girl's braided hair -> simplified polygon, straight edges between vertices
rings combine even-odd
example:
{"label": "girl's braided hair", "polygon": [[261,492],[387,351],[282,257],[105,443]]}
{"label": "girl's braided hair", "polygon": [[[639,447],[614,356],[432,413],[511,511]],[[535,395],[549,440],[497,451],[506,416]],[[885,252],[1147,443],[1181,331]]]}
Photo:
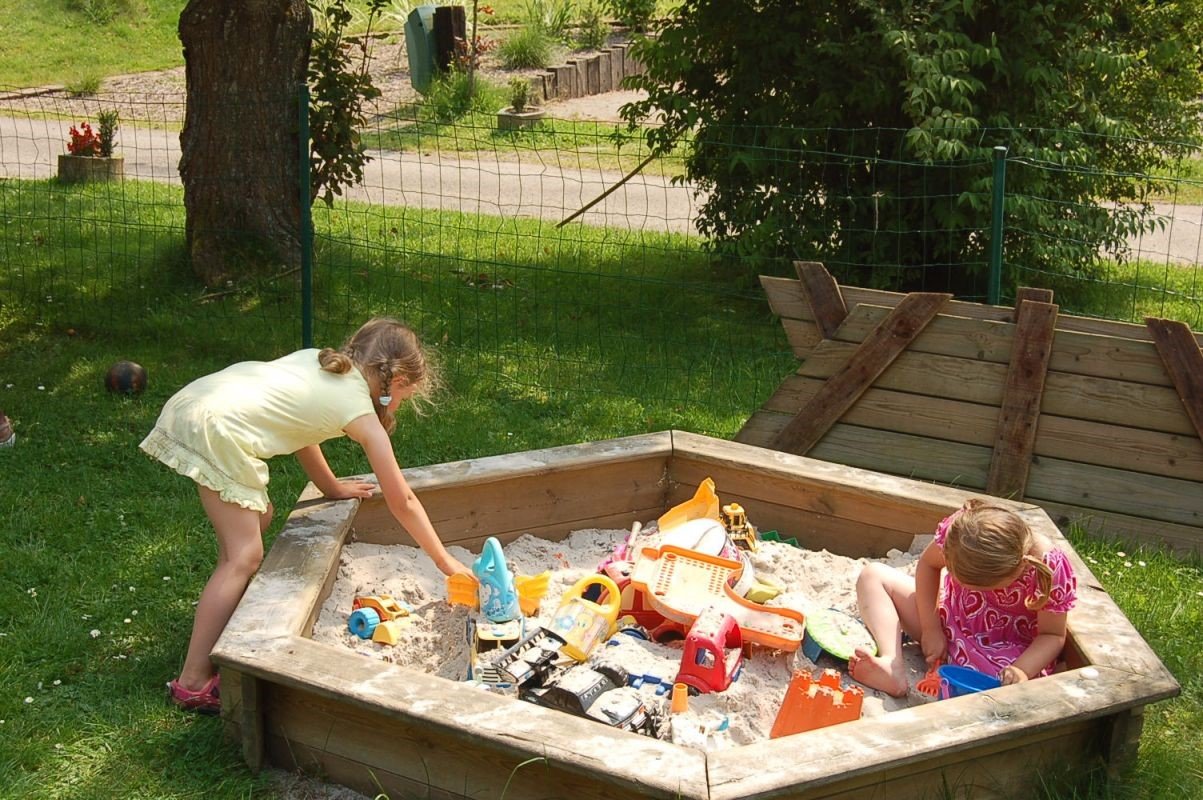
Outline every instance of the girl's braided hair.
{"label": "girl's braided hair", "polygon": [[417,335],[407,326],[394,318],[380,317],[366,322],[338,350],[327,348],[320,350],[318,357],[322,370],[344,375],[356,366],[368,382],[377,415],[386,431],[391,434],[395,426],[395,420],[386,405],[377,404],[377,397],[388,392],[393,379],[401,377],[416,389],[413,396],[415,412],[421,414],[438,386],[437,370],[427,359]]}
{"label": "girl's braided hair", "polygon": [[1024,564],[1032,565],[1037,571],[1038,595],[1025,598],[1025,605],[1031,610],[1039,610],[1047,604],[1052,587],[1053,571],[1041,559],[1031,555],[1033,536],[1027,524],[1015,512],[971,498],[951,522],[945,542],[944,552],[949,572],[962,584],[978,587],[994,586],[1019,575]]}

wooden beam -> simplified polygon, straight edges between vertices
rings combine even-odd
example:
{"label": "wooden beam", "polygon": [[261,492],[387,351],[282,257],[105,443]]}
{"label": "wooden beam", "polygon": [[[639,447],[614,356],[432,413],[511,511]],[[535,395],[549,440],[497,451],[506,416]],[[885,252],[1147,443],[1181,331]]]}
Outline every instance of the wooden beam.
{"label": "wooden beam", "polygon": [[796,261],[794,265],[799,277],[801,290],[812,311],[819,330],[824,339],[831,339],[847,315],[847,308],[838,285],[835,280],[820,262]]}
{"label": "wooden beam", "polygon": [[1030,301],[1044,303],[1053,303],[1054,299],[1054,291],[1050,289],[1037,288],[1033,287],[1021,287],[1017,292],[1015,303],[1015,312],[1013,317],[1013,321],[1018,321],[1019,313],[1021,305],[1026,301]]}
{"label": "wooden beam", "polygon": [[1203,355],[1189,326],[1182,322],[1146,317],[1146,324],[1153,338],[1155,345],[1188,416],[1192,422],[1198,436],[1203,440]]}
{"label": "wooden beam", "polygon": [[[1071,374],[1057,371],[1050,363],[1042,405],[1042,413],[1135,429],[1183,435],[1194,441],[1195,431],[1173,387]],[[913,346],[897,358],[891,366],[874,384],[874,389],[887,389],[1000,407],[1007,365],[973,359],[918,352]],[[798,371],[799,375],[825,380],[841,369],[856,347],[856,343],[825,341],[808,355]]]}
{"label": "wooden beam", "polygon": [[993,455],[987,482],[987,493],[1022,500],[1035,444],[1044,386],[1051,353],[1058,308],[1055,304],[1031,301],[1020,301],[1017,311],[1017,322],[996,433]]}
{"label": "wooden beam", "polygon": [[244,673],[241,677],[241,710],[240,719],[242,734],[242,750],[244,759],[252,773],[258,774],[264,765],[265,745],[265,733],[262,697],[262,684],[259,678]]}
{"label": "wooden beam", "polygon": [[[813,321],[797,280],[783,277],[761,276],[760,281],[773,313],[784,319]],[[1146,325],[1079,316],[1060,315],[1059,330],[1138,340],[1150,343],[1151,337]],[[1005,322],[1014,322],[1014,308],[1007,306],[992,306],[966,301],[950,301],[943,310],[944,314],[972,319]],[[905,294],[844,285],[839,288],[846,304],[851,309],[864,304],[894,307]],[[1203,332],[1195,334],[1196,341],[1203,347]]]}
{"label": "wooden beam", "polygon": [[828,381],[821,392],[802,408],[773,441],[772,448],[801,455],[811,448],[893,361],[919,334],[938,313],[952,295],[935,293],[913,293],[906,296],[864,340],[842,370]]}

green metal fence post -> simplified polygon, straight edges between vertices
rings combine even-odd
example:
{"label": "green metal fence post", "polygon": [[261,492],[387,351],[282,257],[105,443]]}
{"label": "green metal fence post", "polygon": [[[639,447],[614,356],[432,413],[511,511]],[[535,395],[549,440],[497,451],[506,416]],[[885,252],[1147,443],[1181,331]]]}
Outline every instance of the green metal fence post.
{"label": "green metal fence post", "polygon": [[298,90],[299,185],[301,217],[301,234],[302,348],[313,348],[313,244],[314,238],[310,192],[311,188],[310,158],[309,95],[307,84],[301,83]]}
{"label": "green metal fence post", "polygon": [[1005,197],[1005,180],[1007,147],[997,145],[993,150],[994,158],[993,169],[992,208],[990,254],[990,271],[987,300],[990,305],[998,305],[1000,301],[1003,251],[1003,228]]}

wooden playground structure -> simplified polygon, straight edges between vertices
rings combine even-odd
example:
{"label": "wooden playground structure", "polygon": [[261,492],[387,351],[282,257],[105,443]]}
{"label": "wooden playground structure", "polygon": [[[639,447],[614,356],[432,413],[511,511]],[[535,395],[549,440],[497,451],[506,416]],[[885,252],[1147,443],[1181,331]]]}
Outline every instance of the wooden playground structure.
{"label": "wooden playground structure", "polygon": [[735,437],[737,441],[887,473],[1038,503],[1061,527],[1075,522],[1093,533],[1122,536],[1189,552],[1203,548],[1203,339],[1181,322],[1149,318],[1144,326],[1060,314],[1050,291],[1021,289],[1015,308],[960,302],[936,293],[903,294],[838,285],[820,263],[797,262],[797,280],[763,277],[761,282],[801,364]]}

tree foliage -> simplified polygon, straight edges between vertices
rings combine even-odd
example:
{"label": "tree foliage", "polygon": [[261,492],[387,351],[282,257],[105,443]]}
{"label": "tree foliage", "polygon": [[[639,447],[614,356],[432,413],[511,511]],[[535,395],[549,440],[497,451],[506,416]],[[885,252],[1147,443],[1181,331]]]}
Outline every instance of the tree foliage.
{"label": "tree foliage", "polygon": [[310,89],[309,118],[311,137],[311,200],[320,197],[329,205],[344,187],[361,182],[368,158],[360,133],[367,122],[365,105],[382,95],[369,74],[370,46],[373,25],[389,5],[389,0],[368,0],[366,8],[366,33],[354,39],[347,37],[347,29],[356,18],[347,0],[309,0],[318,22],[314,28],[308,67],[308,80]]}
{"label": "tree foliage", "polygon": [[1072,0],[1068,2],[949,0],[851,1],[835,4],[804,0],[685,0],[656,37],[635,45],[647,73],[632,80],[648,97],[626,108],[629,119],[661,114],[664,124],[648,132],[649,143],[659,152],[690,139],[685,177],[701,189],[700,229],[718,248],[764,269],[768,260],[815,258],[834,266],[845,281],[913,286],[939,283],[964,293],[978,287],[987,262],[993,147],[1008,147],[1005,256],[1008,266],[1061,272],[1090,270],[1102,248],[1120,252],[1125,237],[1150,225],[1144,195],[1156,182],[1144,177],[1173,160],[1199,138],[1203,0]]}

